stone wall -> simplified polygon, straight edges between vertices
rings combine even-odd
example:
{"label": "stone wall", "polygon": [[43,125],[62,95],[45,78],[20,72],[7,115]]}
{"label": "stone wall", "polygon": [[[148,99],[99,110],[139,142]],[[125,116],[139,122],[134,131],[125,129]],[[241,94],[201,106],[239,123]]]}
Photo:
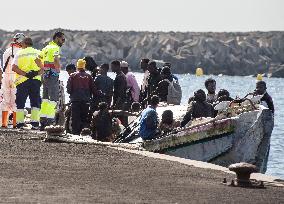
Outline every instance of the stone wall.
{"label": "stone wall", "polygon": [[[284,63],[284,32],[258,32],[236,33],[222,33],[166,32],[137,32],[131,31],[125,32],[111,31],[107,32],[99,31],[77,31],[65,30],[66,39],[66,43],[62,48],[62,60],[64,64],[75,61],[79,58],[89,55],[95,58],[98,64],[116,59],[123,59],[128,61],[134,71],[139,71],[139,60],[146,57],[152,59],[171,62],[174,73],[194,73],[197,67],[202,67],[207,74],[246,75],[254,75],[260,73],[271,73],[272,76],[280,77],[284,77],[283,65]],[[35,47],[42,48],[46,42],[50,41],[54,30],[49,31],[24,31],[24,33],[32,37],[35,43]],[[12,33],[0,30],[0,49],[3,53],[11,38],[16,31]]]}

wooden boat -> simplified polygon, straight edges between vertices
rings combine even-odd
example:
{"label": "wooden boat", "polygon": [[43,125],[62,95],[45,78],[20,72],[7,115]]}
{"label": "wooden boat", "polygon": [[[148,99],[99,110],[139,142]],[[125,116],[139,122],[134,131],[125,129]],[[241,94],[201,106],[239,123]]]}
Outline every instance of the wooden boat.
{"label": "wooden boat", "polygon": [[[118,139],[116,142],[123,143],[128,142],[131,144],[140,144],[145,150],[179,157],[208,162],[227,167],[231,164],[241,162],[245,162],[253,164],[258,167],[260,172],[265,173],[266,169],[270,145],[270,139],[274,124],[273,115],[269,109],[261,105],[254,105],[250,100],[250,103],[246,102],[233,104],[221,111],[216,118],[203,118],[195,120],[188,126],[184,128],[174,130],[167,134],[152,140],[143,141],[137,134],[138,128],[137,126],[130,134]],[[186,111],[187,106],[163,106],[156,109],[160,117],[164,110],[172,110],[176,119],[180,119]],[[133,127],[137,124],[139,119],[133,123]]]}

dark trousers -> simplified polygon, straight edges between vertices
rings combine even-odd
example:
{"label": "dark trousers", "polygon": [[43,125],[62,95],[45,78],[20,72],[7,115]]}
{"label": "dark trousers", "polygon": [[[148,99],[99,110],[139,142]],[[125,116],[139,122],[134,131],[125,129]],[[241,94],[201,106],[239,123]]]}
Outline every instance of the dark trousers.
{"label": "dark trousers", "polygon": [[78,135],[80,134],[82,129],[89,126],[88,116],[89,112],[89,102],[83,101],[75,101],[71,103],[72,119],[72,132],[73,134]]}
{"label": "dark trousers", "polygon": [[[39,80],[33,79],[28,79],[28,80],[16,86],[17,91],[16,94],[16,103],[17,109],[24,109],[27,98],[29,96],[31,108],[40,108],[40,104],[41,100],[40,95],[40,89],[41,83]],[[36,123],[34,124],[31,125],[38,126],[38,123]]]}

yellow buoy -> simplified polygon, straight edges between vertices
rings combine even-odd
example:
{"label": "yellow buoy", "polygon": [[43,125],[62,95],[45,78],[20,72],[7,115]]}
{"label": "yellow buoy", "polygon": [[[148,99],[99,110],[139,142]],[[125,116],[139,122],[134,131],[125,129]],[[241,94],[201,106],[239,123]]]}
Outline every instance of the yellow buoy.
{"label": "yellow buoy", "polygon": [[196,71],[196,76],[202,76],[203,74],[203,69],[201,68],[197,68]]}
{"label": "yellow buoy", "polygon": [[262,74],[258,74],[256,78],[257,78],[258,81],[262,81],[263,77]]}

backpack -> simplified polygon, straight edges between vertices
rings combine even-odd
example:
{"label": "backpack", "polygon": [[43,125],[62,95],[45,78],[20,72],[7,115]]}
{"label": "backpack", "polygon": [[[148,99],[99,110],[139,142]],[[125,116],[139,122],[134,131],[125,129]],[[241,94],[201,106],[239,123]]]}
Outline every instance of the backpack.
{"label": "backpack", "polygon": [[166,79],[166,80],[169,84],[168,88],[167,103],[169,104],[180,105],[182,96],[182,90],[180,84],[179,85],[178,81],[174,80],[172,82]]}

